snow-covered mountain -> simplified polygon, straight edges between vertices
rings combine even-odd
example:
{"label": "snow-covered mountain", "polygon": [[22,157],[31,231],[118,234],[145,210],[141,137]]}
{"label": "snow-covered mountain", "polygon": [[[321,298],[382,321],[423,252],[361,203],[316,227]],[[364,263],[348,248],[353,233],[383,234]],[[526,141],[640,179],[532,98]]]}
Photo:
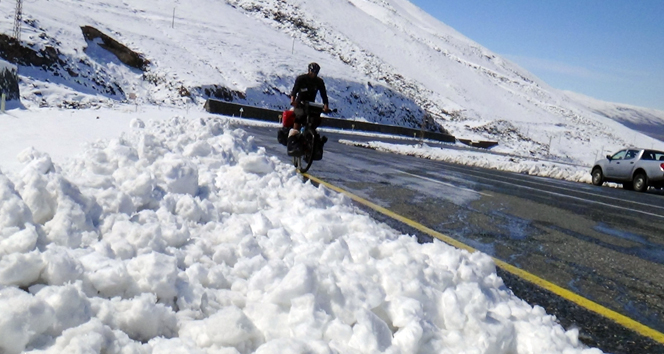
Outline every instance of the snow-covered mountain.
{"label": "snow-covered mountain", "polygon": [[[308,0],[192,0],[188,1],[124,0],[58,1],[37,0],[24,4],[22,45],[37,51],[34,56],[41,66],[20,65],[23,104],[27,106],[91,107],[124,101],[165,105],[201,105],[209,96],[270,108],[286,108],[293,80],[312,60],[320,63],[332,103],[343,117],[392,124],[419,127],[425,115],[434,118],[437,128],[447,130],[458,137],[499,141],[498,150],[540,157],[548,156],[575,163],[590,163],[597,155],[621,146],[636,144],[661,148],[664,144],[656,139],[664,135],[664,112],[601,102],[552,88],[528,72],[460,34],[405,0],[330,0],[325,2]],[[105,49],[101,39],[85,40],[81,26],[92,26],[141,55],[148,64],[143,68],[133,68],[122,63]],[[13,24],[13,2],[1,2],[0,7],[5,15],[0,26],[1,33],[10,34]]]}

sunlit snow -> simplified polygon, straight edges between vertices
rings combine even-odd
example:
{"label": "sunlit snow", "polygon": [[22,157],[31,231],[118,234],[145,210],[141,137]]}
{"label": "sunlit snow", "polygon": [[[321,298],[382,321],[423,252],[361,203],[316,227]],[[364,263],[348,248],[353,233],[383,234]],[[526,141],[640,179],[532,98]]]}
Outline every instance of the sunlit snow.
{"label": "sunlit snow", "polygon": [[[440,242],[419,244],[414,236],[402,235],[357,210],[346,197],[302,181],[291,167],[268,155],[243,130],[231,128],[222,117],[162,117],[157,111],[132,119],[121,136],[88,144],[83,153],[58,165],[45,153],[29,148],[19,154],[23,169],[0,177],[0,223],[2,251],[0,265],[0,347],[6,353],[34,352],[181,353],[281,353],[286,352],[341,353],[455,353],[473,351],[489,353],[541,353],[544,347],[552,353],[591,352],[578,343],[578,330],[565,330],[540,307],[533,307],[514,296],[503,284],[489,255],[457,250]],[[26,119],[33,113],[17,113]],[[50,131],[55,140],[59,130]],[[72,123],[60,127],[75,129]]]}
{"label": "sunlit snow", "polygon": [[[612,117],[621,107],[561,93],[424,13],[405,0],[281,1],[273,0],[181,1],[129,0],[56,1],[40,0],[24,2],[23,42],[36,50],[57,47],[69,70],[19,66],[21,98],[0,120],[0,353],[406,353],[600,353],[580,343],[578,329],[560,327],[555,318],[513,296],[500,279],[489,255],[457,250],[438,241],[423,244],[371,219],[343,196],[301,180],[292,167],[269,155],[244,131],[228,123],[228,118],[202,112],[206,89],[225,88],[237,102],[271,108],[284,109],[294,77],[311,61],[320,62],[332,103],[345,118],[419,127],[424,106],[441,126],[462,138],[498,140],[496,151],[520,157],[488,158],[479,152],[441,152],[424,145],[397,148],[401,152],[455,162],[516,171],[587,182],[584,166],[607,151],[635,142],[661,148],[662,143],[617,123],[634,117]],[[93,25],[151,60],[148,72],[130,68],[81,35],[80,26]],[[13,2],[1,1],[0,32],[12,32]],[[656,126],[661,112],[648,112],[648,125]],[[289,13],[301,21],[278,21]],[[105,85],[123,89],[109,94]],[[377,142],[373,148],[395,149]]]}

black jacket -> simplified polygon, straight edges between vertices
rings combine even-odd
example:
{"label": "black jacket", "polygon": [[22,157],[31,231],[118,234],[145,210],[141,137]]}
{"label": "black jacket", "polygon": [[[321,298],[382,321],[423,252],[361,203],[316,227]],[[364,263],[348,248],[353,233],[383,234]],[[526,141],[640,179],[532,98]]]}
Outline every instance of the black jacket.
{"label": "black jacket", "polygon": [[319,91],[324,105],[328,103],[328,99],[324,80],[318,77],[311,77],[307,74],[304,74],[297,77],[290,96],[295,96],[295,100],[299,103],[307,101],[311,102],[315,102],[316,95]]}

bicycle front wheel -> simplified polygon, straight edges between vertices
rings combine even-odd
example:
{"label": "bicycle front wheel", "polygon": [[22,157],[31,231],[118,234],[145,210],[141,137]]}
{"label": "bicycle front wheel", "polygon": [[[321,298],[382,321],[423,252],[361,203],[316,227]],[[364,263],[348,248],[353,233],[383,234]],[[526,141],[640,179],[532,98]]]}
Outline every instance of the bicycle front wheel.
{"label": "bicycle front wheel", "polygon": [[317,143],[315,138],[315,134],[310,130],[306,130],[303,134],[303,141],[304,139],[303,148],[303,155],[299,157],[294,157],[294,164],[299,173],[306,173],[312,165],[313,161],[313,155],[316,148]]}

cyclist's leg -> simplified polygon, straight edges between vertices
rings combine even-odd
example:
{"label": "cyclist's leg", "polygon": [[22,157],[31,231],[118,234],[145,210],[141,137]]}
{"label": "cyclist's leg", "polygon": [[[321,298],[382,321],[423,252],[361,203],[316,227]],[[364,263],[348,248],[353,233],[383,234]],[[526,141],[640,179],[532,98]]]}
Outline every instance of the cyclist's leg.
{"label": "cyclist's leg", "polygon": [[303,126],[306,121],[306,116],[303,109],[298,107],[294,109],[295,117],[295,121],[293,127],[290,131],[288,135],[287,142],[287,151],[289,155],[294,156],[300,156],[302,153],[300,128]]}
{"label": "cyclist's leg", "polygon": [[289,134],[289,136],[294,134],[299,133],[300,128],[306,123],[306,113],[304,108],[299,107],[294,109],[294,112],[295,116],[293,128]]}

